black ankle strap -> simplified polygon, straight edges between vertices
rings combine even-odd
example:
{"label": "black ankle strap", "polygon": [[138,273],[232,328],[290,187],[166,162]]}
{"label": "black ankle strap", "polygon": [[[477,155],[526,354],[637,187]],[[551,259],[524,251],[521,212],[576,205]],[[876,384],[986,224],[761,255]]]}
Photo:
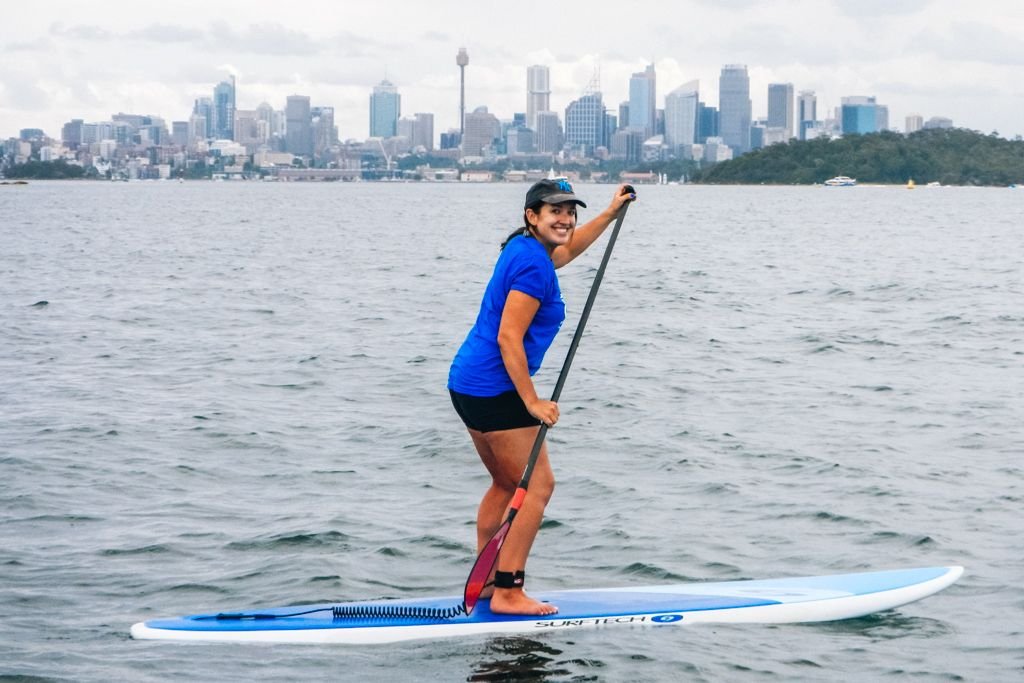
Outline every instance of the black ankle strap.
{"label": "black ankle strap", "polygon": [[522,588],[525,582],[525,572],[521,570],[514,572],[508,572],[496,571],[494,581],[495,588]]}

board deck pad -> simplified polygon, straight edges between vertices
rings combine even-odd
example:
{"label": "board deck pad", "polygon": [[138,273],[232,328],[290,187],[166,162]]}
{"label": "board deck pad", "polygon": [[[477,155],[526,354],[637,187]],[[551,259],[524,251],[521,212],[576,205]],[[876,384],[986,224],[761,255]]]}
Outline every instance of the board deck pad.
{"label": "board deck pad", "polygon": [[363,644],[493,633],[519,633],[634,624],[660,627],[690,623],[797,623],[853,618],[913,602],[945,588],[961,577],[963,567],[951,566],[807,577],[538,592],[531,592],[532,597],[555,604],[560,612],[542,616],[494,614],[489,609],[489,600],[481,600],[471,615],[462,614],[449,619],[414,617],[335,617],[335,608],[425,608],[442,610],[461,603],[461,597],[448,597],[319,604],[203,614],[141,622],[131,627],[132,638],[146,639],[279,642],[329,642]]}

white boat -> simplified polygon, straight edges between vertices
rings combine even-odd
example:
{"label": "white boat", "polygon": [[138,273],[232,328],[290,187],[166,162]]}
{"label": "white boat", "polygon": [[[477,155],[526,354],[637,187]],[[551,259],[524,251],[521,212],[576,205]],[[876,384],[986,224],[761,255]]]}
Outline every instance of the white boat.
{"label": "white boat", "polygon": [[855,186],[857,183],[856,179],[845,176],[837,176],[824,181],[824,185],[829,186]]}

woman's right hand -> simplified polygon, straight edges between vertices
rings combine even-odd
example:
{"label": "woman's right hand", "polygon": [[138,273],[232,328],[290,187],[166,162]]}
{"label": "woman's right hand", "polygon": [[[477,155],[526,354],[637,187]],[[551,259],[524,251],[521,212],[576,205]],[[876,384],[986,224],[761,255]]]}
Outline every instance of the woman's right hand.
{"label": "woman's right hand", "polygon": [[549,427],[553,427],[557,423],[559,416],[559,408],[557,403],[549,400],[537,399],[526,406],[529,413]]}

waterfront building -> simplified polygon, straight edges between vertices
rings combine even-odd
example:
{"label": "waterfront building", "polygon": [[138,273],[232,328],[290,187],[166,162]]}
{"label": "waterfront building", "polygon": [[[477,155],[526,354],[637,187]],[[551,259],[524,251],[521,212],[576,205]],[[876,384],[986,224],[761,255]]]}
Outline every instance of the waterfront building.
{"label": "waterfront building", "polygon": [[908,134],[916,132],[920,130],[924,127],[924,118],[919,114],[911,114],[905,117],[905,132]]}
{"label": "waterfront building", "polygon": [[655,68],[652,63],[642,72],[634,73],[629,82],[629,120],[627,125],[632,128],[637,128],[643,130],[645,136],[649,137],[657,133],[656,80]]}
{"label": "waterfront building", "polygon": [[693,145],[696,141],[698,127],[699,81],[693,80],[668,93],[665,99],[665,126],[664,140],[669,149],[670,154],[680,156],[682,147]]}
{"label": "waterfront building", "polygon": [[537,113],[550,110],[550,72],[549,67],[541,65],[534,65],[527,68],[527,93],[526,126],[536,132],[537,126]]}
{"label": "waterfront building", "polygon": [[[786,142],[794,136],[794,86],[790,83],[775,83],[768,86],[768,114],[766,124],[766,128],[783,128]],[[765,145],[770,144],[766,140]]]}
{"label": "waterfront building", "polygon": [[224,81],[216,85],[213,92],[212,109],[212,136],[218,139],[234,140],[234,123],[236,104],[236,94],[235,77],[231,76],[229,81]]}
{"label": "waterfront building", "polygon": [[749,78],[746,65],[725,65],[721,71],[719,83],[719,126],[720,136],[726,145],[732,148],[737,156],[750,150],[752,107],[749,92]]}
{"label": "waterfront building", "polygon": [[381,83],[374,87],[373,92],[370,97],[370,137],[394,137],[397,133],[397,122],[401,115],[400,96],[396,86],[385,79]]}
{"label": "waterfront building", "polygon": [[816,92],[809,90],[804,90],[799,93],[797,104],[798,136],[800,140],[804,140],[808,139],[807,133],[808,129],[816,127],[817,121],[817,114],[816,107],[817,103]]}
{"label": "waterfront building", "polygon": [[313,139],[310,100],[309,96],[294,95],[287,97],[285,113],[286,117],[285,144],[285,150],[297,156],[309,158],[313,157]]}

